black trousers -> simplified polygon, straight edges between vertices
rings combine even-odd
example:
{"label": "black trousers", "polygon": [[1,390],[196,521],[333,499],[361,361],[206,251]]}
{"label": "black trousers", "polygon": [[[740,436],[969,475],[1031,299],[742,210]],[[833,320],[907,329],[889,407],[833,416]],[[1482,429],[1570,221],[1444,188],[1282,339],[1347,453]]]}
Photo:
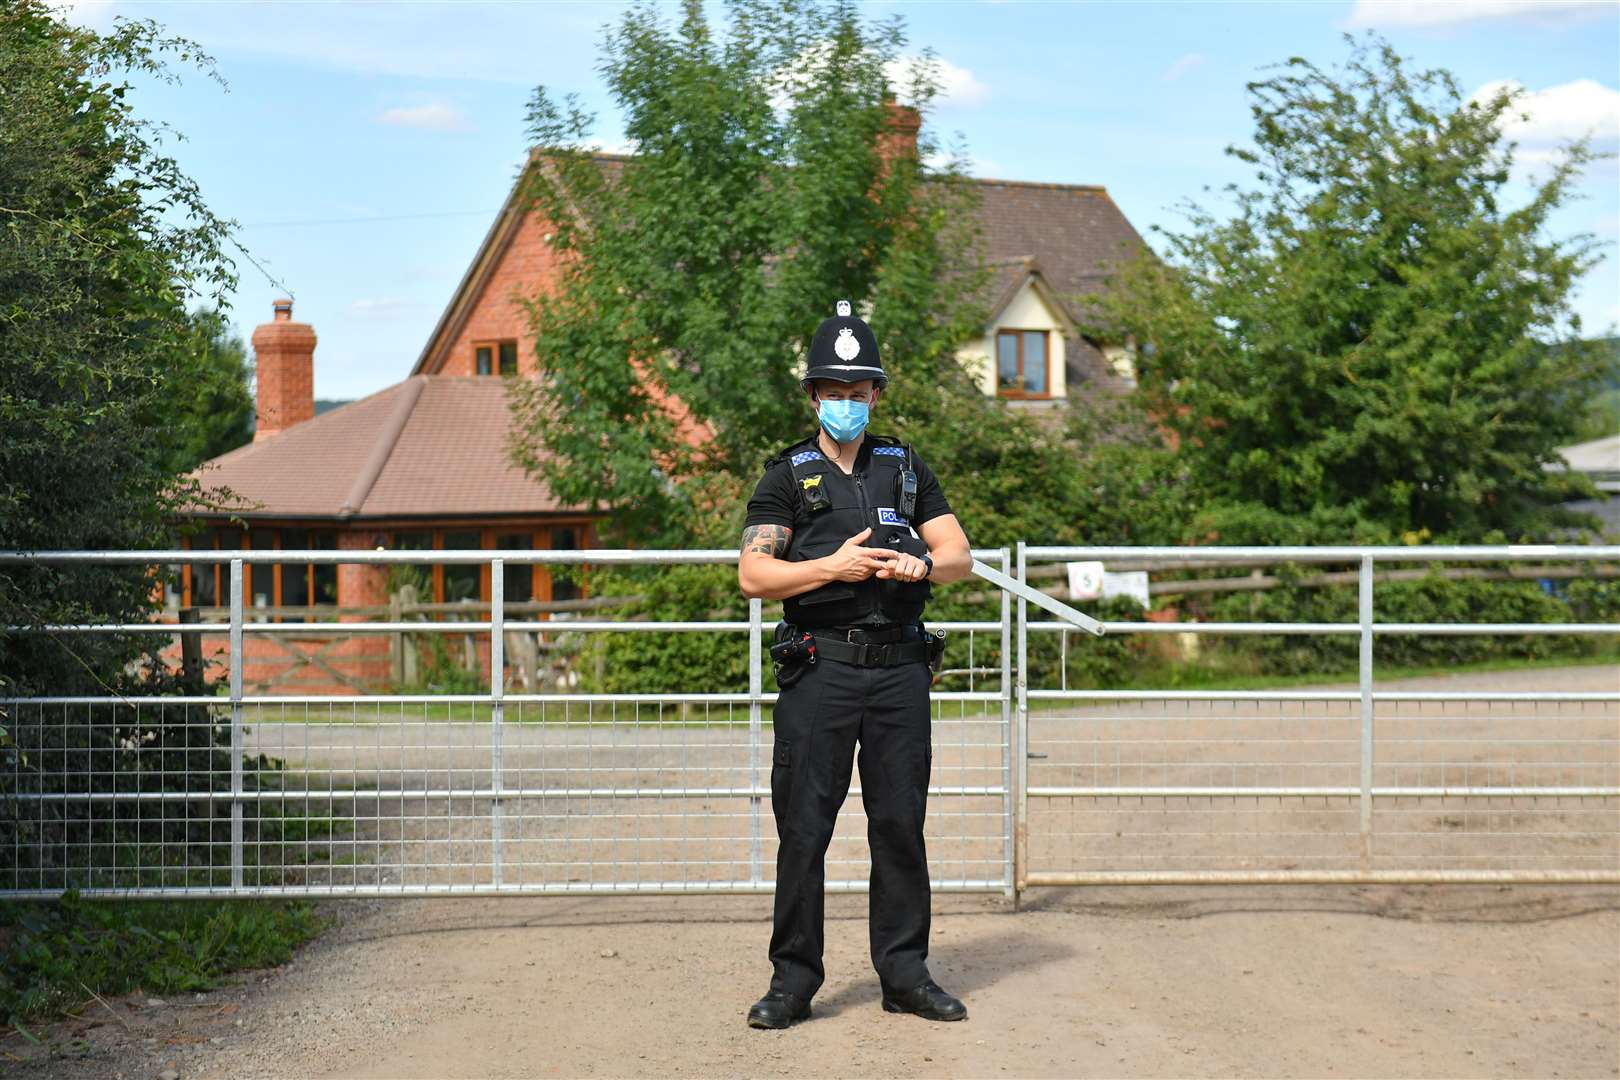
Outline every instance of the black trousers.
{"label": "black trousers", "polygon": [[930,978],[926,964],[930,923],[930,888],[923,832],[931,761],[930,670],[924,661],[869,669],[823,659],[781,694],[774,716],[772,803],[779,838],[773,930],[769,951],[773,969],[772,987],[810,999],[823,984],[825,858],[838,812],[848,792],[856,744],[871,858],[869,928],[872,963],[882,981],[898,991],[913,988]]}

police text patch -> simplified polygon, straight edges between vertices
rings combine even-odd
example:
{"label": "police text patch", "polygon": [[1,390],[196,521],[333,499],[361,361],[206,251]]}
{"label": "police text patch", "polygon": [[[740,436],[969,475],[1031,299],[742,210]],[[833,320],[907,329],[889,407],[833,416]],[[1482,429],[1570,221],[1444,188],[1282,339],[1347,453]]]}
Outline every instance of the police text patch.
{"label": "police text patch", "polygon": [[896,512],[894,508],[886,507],[878,507],[878,518],[880,523],[905,527],[909,527],[909,521]]}

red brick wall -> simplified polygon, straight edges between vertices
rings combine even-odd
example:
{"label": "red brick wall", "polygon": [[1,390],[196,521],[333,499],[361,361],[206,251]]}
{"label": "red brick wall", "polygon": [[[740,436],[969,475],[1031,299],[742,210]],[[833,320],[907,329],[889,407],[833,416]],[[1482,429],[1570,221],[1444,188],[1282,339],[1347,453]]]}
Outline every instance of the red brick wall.
{"label": "red brick wall", "polygon": [[518,342],[519,374],[533,375],[537,370],[526,315],[514,296],[532,297],[557,279],[558,255],[546,240],[551,231],[549,221],[531,212],[523,221],[475,301],[468,319],[451,345],[438,375],[475,375],[474,343],[512,339]]}

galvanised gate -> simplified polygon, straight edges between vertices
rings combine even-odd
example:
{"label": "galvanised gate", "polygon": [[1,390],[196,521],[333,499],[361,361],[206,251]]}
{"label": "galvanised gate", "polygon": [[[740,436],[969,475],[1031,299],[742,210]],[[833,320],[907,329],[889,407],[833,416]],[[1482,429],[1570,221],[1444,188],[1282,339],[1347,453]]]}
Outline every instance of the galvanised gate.
{"label": "galvanised gate", "polygon": [[[229,608],[223,623],[10,627],[8,633],[52,634],[68,649],[79,634],[196,634],[229,640],[229,677],[218,697],[41,697],[0,699],[11,739],[0,794],[12,834],[0,895],[260,896],[769,892],[775,837],[768,804],[771,761],[763,604],[752,601],[747,621],[508,620],[503,567],[519,563],[676,564],[735,562],[735,551],[594,551],[2,553],[0,562],[163,564],[217,562],[227,567]],[[936,890],[1016,892],[1028,886],[1100,883],[1300,882],[1620,882],[1620,693],[1611,668],[1590,668],[1592,687],[1379,689],[1371,649],[1376,635],[1617,634],[1616,624],[1390,624],[1373,621],[1374,569],[1381,563],[1560,563],[1582,568],[1620,559],[1617,547],[1400,548],[1019,548],[975,552],[981,585],[998,590],[999,620],[930,623],[960,640],[946,690],[934,691],[934,752],[927,837]],[[1034,566],[1082,560],[1204,566],[1312,563],[1356,566],[1360,618],[1347,624],[1105,622],[1107,634],[1349,634],[1359,643],[1360,681],[1354,689],[1239,691],[1089,690],[1025,685],[1032,643],[1058,638],[1060,649],[1087,648],[1086,619],[1027,584]],[[297,697],[244,692],[244,640],[289,630],[244,608],[243,566],[259,562],[488,564],[492,594],[482,622],[305,622],[298,635],[435,634],[483,637],[493,675],[483,693]],[[746,640],[747,691],[684,686],[640,694],[506,692],[504,652],[513,635],[733,634]],[[827,858],[830,890],[864,891],[867,865],[857,782]]]}

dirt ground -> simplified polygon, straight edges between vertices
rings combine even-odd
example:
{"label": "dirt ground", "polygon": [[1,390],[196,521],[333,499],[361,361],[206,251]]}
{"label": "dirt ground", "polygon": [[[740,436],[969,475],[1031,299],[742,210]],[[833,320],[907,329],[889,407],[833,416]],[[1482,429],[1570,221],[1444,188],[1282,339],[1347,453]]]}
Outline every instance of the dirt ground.
{"label": "dirt ground", "polygon": [[[780,1033],[747,1029],[743,1013],[767,986],[770,896],[533,896],[323,900],[334,927],[281,970],[237,974],[213,992],[158,1001],[143,993],[88,1006],[34,1047],[15,1033],[0,1041],[0,1076],[153,1080],[253,1077],[858,1076],[1620,1077],[1620,888],[1609,886],[1271,887],[1034,889],[1016,913],[1001,895],[935,894],[931,970],[969,1005],[969,1021],[944,1025],[883,1013],[867,954],[864,896],[829,896],[827,981],[809,1022]],[[506,749],[507,791],[542,790],[507,802],[507,882],[727,881],[746,877],[752,810],[746,797],[561,796],[559,787],[749,785],[747,732],[716,724],[664,727],[591,719],[581,724],[513,726]],[[477,786],[489,777],[489,729],[470,723],[294,723],[258,723],[261,747],[308,775],[311,790],[350,788],[334,806],[355,818],[356,836],[324,842],[331,868],[308,868],[309,881],[390,886],[487,881],[491,840],[487,800],[426,798],[428,788]],[[1032,785],[1209,784],[1355,785],[1358,733],[1353,705],[1078,707],[1031,718]],[[1355,867],[1356,801],[1337,797],[1287,803],[1249,795],[1233,800],[1031,799],[1034,868]],[[1381,705],[1375,784],[1615,785],[1620,774],[1620,717],[1612,704]],[[1620,858],[1620,806],[1614,798],[1455,798],[1391,799],[1377,811],[1373,855],[1380,867],[1612,869]],[[936,877],[998,877],[1002,866],[1000,798],[959,794],[930,801],[930,855]],[[994,786],[1001,776],[998,718],[939,716],[934,783]],[[1620,676],[1611,666],[1409,681],[1401,689],[1612,690]],[[864,823],[852,796],[828,862],[830,879],[865,877]],[[760,856],[768,872],[774,851],[767,804]],[[361,795],[359,782],[425,795]]]}
{"label": "dirt ground", "polygon": [[743,1012],[767,984],[768,897],[522,897],[340,901],[323,905],[339,924],[282,970],[240,975],[218,991],[155,1004],[141,994],[98,1005],[50,1031],[54,1057],[9,1038],[7,1073],[21,1080],[115,1078],[364,1077],[731,1076],[1617,1077],[1620,1067],[1620,891],[1612,888],[1435,886],[1337,889],[1316,887],[1095,889],[1033,892],[1019,913],[998,897],[937,897],[931,963],[936,978],[968,1002],[968,1021],[945,1025],[882,1012],[865,951],[865,899],[854,895],[829,898],[828,980],[808,1021],[782,1033],[747,1029]]}

